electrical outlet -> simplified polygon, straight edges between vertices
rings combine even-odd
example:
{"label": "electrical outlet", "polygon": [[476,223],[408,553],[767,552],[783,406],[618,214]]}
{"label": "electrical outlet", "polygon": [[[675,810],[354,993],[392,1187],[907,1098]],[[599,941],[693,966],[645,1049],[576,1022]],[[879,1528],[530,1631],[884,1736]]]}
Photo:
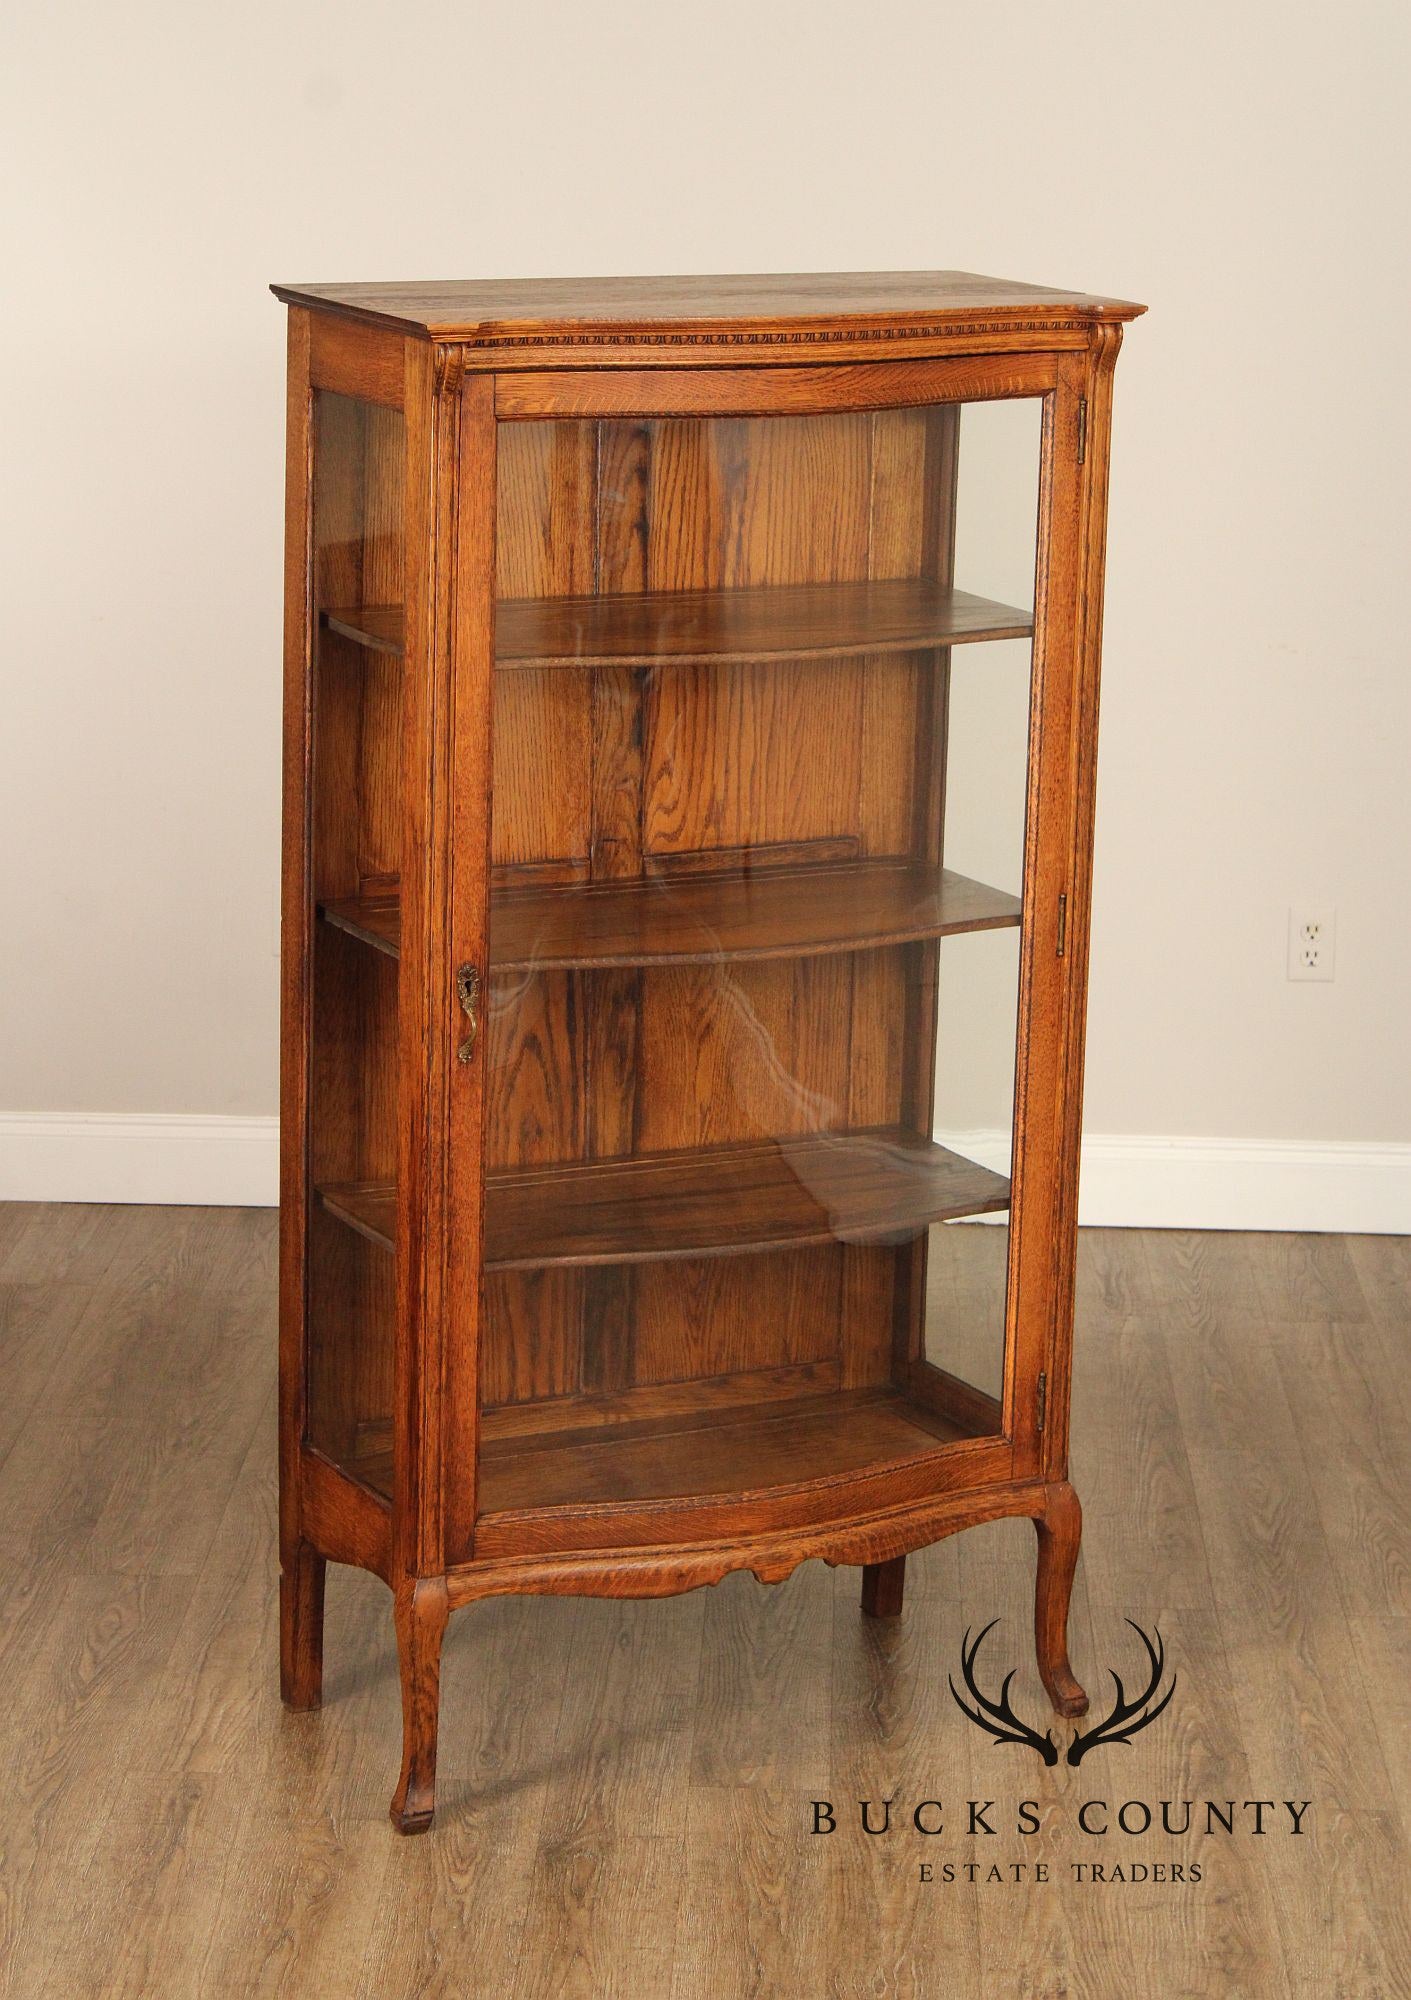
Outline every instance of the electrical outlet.
{"label": "electrical outlet", "polygon": [[1330,908],[1291,907],[1289,912],[1287,974],[1288,980],[1331,982],[1335,975],[1336,912]]}

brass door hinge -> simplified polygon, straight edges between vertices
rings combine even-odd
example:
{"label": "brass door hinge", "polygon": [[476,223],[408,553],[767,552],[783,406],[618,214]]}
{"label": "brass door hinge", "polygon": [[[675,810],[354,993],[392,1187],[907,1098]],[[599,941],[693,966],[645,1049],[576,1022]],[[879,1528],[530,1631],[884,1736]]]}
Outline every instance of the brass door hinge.
{"label": "brass door hinge", "polygon": [[1077,450],[1077,463],[1081,465],[1085,462],[1087,447],[1088,417],[1088,402],[1086,396],[1079,398],[1078,409]]}
{"label": "brass door hinge", "polygon": [[1045,1430],[1047,1398],[1047,1379],[1046,1372],[1042,1371],[1038,1374],[1036,1389],[1036,1432],[1041,1434]]}

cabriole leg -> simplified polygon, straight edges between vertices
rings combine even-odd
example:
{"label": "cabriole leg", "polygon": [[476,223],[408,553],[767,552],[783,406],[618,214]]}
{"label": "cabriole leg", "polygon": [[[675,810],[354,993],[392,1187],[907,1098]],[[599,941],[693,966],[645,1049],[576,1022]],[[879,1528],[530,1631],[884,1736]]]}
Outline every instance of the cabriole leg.
{"label": "cabriole leg", "polygon": [[404,1728],[403,1758],[400,1779],[389,1810],[393,1825],[404,1835],[428,1830],[433,1819],[438,1726],[440,1657],[449,1609],[445,1577],[410,1579],[395,1591],[394,1612],[399,1652]]}
{"label": "cabriole leg", "polygon": [[1081,1538],[1081,1508],[1073,1487],[1065,1481],[1047,1487],[1045,1513],[1035,1519],[1038,1542],[1035,1612],[1036,1653],[1041,1678],[1056,1711],[1066,1717],[1082,1716],[1088,1709],[1088,1697],[1072,1673],[1067,1649],[1067,1625],[1071,1591]]}
{"label": "cabriole leg", "polygon": [[906,1557],[902,1555],[888,1561],[864,1566],[862,1575],[861,1608],[864,1613],[875,1618],[897,1617],[903,1609]]}
{"label": "cabriole leg", "polygon": [[282,1701],[293,1710],[312,1710],[322,1705],[322,1658],[326,1562],[309,1543],[300,1540],[282,1562],[280,1582],[280,1660]]}

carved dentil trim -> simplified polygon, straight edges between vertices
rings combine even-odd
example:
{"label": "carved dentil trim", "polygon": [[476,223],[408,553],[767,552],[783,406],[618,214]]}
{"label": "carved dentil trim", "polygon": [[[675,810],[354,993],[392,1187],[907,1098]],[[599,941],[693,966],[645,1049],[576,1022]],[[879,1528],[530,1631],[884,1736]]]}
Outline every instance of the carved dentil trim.
{"label": "carved dentil trim", "polygon": [[587,347],[811,346],[816,344],[973,337],[979,335],[1068,331],[1091,323],[1081,319],[1065,318],[1046,320],[1012,320],[989,322],[947,322],[925,325],[773,330],[614,332],[564,331],[554,333],[490,335],[477,338],[474,343],[478,348]]}

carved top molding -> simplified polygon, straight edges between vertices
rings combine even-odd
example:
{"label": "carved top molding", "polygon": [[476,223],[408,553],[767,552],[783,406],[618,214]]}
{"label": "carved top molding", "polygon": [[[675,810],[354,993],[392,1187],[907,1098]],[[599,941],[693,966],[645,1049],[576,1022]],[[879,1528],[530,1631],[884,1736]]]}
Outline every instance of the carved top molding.
{"label": "carved top molding", "polygon": [[944,322],[927,324],[783,329],[673,330],[631,332],[571,330],[534,334],[485,335],[469,343],[477,348],[572,347],[613,347],[790,346],[848,342],[914,340],[1068,331],[1086,322],[1069,318],[1045,320],[1007,320],[988,322]]}
{"label": "carved top molding", "polygon": [[1120,299],[954,271],[706,275],[279,285],[272,289],[286,302],[400,335],[465,346],[470,354],[539,356],[549,351],[590,355],[766,354],[891,348],[926,342],[954,350],[972,341],[1030,344],[1060,335],[1065,346],[1087,345],[1095,328],[1134,317],[1144,308]]}

